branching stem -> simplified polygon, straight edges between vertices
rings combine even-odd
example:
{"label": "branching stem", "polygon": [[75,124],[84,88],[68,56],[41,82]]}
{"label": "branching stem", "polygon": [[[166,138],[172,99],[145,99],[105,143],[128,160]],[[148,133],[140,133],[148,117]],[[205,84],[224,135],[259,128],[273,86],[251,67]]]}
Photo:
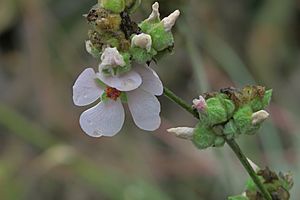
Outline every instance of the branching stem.
{"label": "branching stem", "polygon": [[[261,192],[261,193],[265,199],[266,200],[272,200],[272,198],[270,194],[265,187],[254,170],[251,166],[247,159],[247,158],[243,153],[239,146],[235,141],[234,139],[229,140],[225,138],[226,142],[236,155],[245,169],[248,173],[257,187]],[[190,113],[196,118],[199,119],[199,116],[197,111],[193,109],[193,107],[187,103],[182,99],[175,94],[170,90],[168,88],[164,87],[164,95],[170,99],[172,101],[177,104],[185,110]]]}

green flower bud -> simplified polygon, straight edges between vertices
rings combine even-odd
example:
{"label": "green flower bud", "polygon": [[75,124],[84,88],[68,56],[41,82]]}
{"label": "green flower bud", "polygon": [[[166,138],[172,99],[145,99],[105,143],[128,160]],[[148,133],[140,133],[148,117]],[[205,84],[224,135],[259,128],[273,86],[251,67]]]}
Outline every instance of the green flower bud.
{"label": "green flower bud", "polygon": [[241,133],[242,134],[247,134],[251,135],[256,133],[256,132],[260,127],[260,125],[253,125],[252,122],[253,109],[249,106],[245,106],[236,111],[233,117],[234,118],[234,122],[236,126]]}
{"label": "green flower bud", "polygon": [[158,53],[153,49],[149,50],[151,51],[149,52],[145,49],[144,49],[137,47],[131,47],[130,50],[131,56],[132,54],[132,59],[140,64],[143,64],[147,62],[147,61],[151,61],[153,57],[154,56]]}
{"label": "green flower bud", "polygon": [[212,97],[214,98],[210,98],[206,101],[207,105],[206,113],[209,125],[212,126],[216,124],[222,123],[226,121],[227,121],[227,112],[223,104],[218,97]]}
{"label": "green flower bud", "polygon": [[263,110],[263,106],[262,99],[258,97],[256,97],[256,98],[252,100],[249,104],[254,112],[257,111],[261,110],[262,108]]}
{"label": "green flower bud", "polygon": [[235,109],[235,104],[233,103],[234,102],[228,99],[224,99],[224,103],[223,101],[226,111],[227,111],[227,115],[228,117],[226,118],[231,118],[233,116]]}
{"label": "green flower bud", "polygon": [[153,10],[150,16],[140,24],[139,25],[139,26],[143,32],[148,34],[151,35],[153,43],[153,48],[157,51],[162,51],[174,45],[174,39],[171,30],[180,14],[181,13],[177,10],[175,11],[167,17],[162,20],[160,20],[159,8],[159,4],[158,3],[154,3],[152,7]]}
{"label": "green flower bud", "polygon": [[213,131],[213,130],[203,125],[202,126],[199,122],[195,128],[192,141],[197,148],[201,149],[205,149],[209,147],[213,146],[216,138],[216,136]]}
{"label": "green flower bud", "polygon": [[100,1],[101,8],[102,6],[105,9],[115,13],[120,13],[124,11],[125,7],[125,0],[100,0],[102,1],[98,0]]}
{"label": "green flower bud", "polygon": [[149,17],[140,24],[139,23],[139,27],[140,27],[142,31],[147,33],[148,32],[157,24],[161,22],[160,17],[159,9],[159,5],[158,2],[155,2],[152,6],[152,12]]}
{"label": "green flower bud", "polygon": [[152,40],[153,44],[152,44],[154,49],[157,51],[162,51],[165,49],[174,45],[174,40],[173,36],[171,32],[166,32],[162,23],[159,23],[150,30],[149,30],[148,34],[151,35]]}

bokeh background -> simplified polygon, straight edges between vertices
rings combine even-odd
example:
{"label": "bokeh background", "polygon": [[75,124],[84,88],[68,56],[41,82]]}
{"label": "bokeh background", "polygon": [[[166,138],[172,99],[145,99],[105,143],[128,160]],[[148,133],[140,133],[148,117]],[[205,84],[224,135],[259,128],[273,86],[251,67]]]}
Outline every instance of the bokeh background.
{"label": "bokeh background", "polygon": [[[193,126],[196,122],[192,117],[164,97],[160,97],[162,108],[162,127],[154,133],[147,133],[135,127],[129,114],[121,133],[112,138],[93,139],[85,135],[81,130],[78,123],[79,114],[86,108],[75,107],[72,103],[71,87],[80,72],[87,66],[97,67],[98,62],[85,52],[84,42],[87,37],[88,26],[82,17],[97,0],[76,1],[72,0],[0,0],[0,200],[176,200],[220,200],[229,195],[242,193],[247,175],[229,148],[215,149],[199,151],[188,141],[181,140],[167,133],[165,129],[176,126]],[[274,97],[270,108],[271,118],[256,136],[239,138],[238,142],[249,157],[262,167],[267,165],[276,170],[293,172],[295,180],[292,200],[298,200],[300,195],[300,139],[299,135],[300,91],[300,1],[294,0],[160,0],[162,17],[179,8],[182,13],[174,31],[176,42],[174,54],[159,61],[156,69],[165,85],[189,102],[202,92],[217,90],[223,87],[234,86],[240,87],[249,84],[258,83],[274,89]],[[140,21],[149,15],[152,1],[144,0],[143,5],[134,16],[135,21]]]}

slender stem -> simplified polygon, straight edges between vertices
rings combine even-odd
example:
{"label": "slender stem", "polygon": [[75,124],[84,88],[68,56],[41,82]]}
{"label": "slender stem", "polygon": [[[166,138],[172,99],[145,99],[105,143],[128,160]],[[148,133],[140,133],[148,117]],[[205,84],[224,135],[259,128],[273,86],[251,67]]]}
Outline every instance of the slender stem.
{"label": "slender stem", "polygon": [[237,143],[233,139],[229,140],[225,139],[227,143],[231,148],[238,158],[256,185],[260,190],[262,194],[266,200],[272,200],[272,198],[270,194],[264,186],[254,170],[248,161],[246,157],[242,152],[242,151]]}
{"label": "slender stem", "polygon": [[170,90],[168,88],[164,87],[164,95],[166,96],[172,101],[180,106],[185,110],[190,113],[196,118],[199,119],[199,115],[197,111],[193,109],[193,107],[187,103],[175,94]]}
{"label": "slender stem", "polygon": [[[243,153],[239,146],[235,141],[234,139],[229,140],[225,138],[226,142],[236,155],[256,185],[257,187],[261,192],[263,196],[266,200],[272,200],[272,198],[270,194],[262,183],[258,176],[248,161],[246,156]],[[199,119],[199,116],[196,110],[195,110],[188,104],[183,100],[171,91],[168,88],[164,87],[164,95],[190,113],[196,118]]]}

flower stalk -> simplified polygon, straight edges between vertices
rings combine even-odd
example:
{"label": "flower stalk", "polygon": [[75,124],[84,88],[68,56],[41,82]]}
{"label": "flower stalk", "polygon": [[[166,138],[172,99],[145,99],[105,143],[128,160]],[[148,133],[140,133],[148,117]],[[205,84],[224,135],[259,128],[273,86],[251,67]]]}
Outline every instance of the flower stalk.
{"label": "flower stalk", "polygon": [[[266,200],[272,200],[272,198],[270,194],[265,187],[254,170],[244,154],[237,143],[236,143],[234,139],[227,139],[224,135],[224,138],[226,142],[238,158],[241,163],[255,184],[262,194],[265,199]],[[175,94],[169,89],[166,87],[164,87],[164,95],[170,99],[172,101],[178,105],[191,114],[196,118],[199,119],[199,115],[197,111],[191,106],[182,99]]]}

